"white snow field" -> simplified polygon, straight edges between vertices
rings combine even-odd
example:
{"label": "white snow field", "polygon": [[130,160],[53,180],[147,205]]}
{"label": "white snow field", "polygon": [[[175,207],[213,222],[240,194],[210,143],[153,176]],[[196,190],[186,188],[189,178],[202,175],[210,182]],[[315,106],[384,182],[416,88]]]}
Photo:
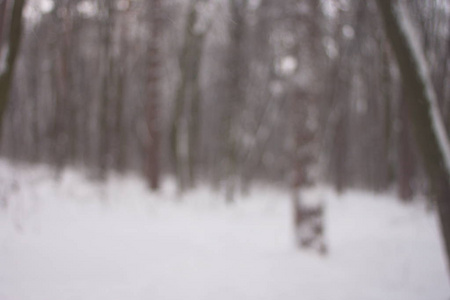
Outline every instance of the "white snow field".
{"label": "white snow field", "polygon": [[133,176],[111,176],[106,184],[92,183],[77,171],[65,171],[59,181],[45,167],[15,166],[0,160],[0,280],[0,300],[131,300],[135,299],[216,300],[225,299],[322,300],[449,300],[450,286],[435,213],[427,212],[422,204],[403,205],[390,196],[377,196],[362,192],[349,192],[339,197],[325,188],[314,191],[326,198],[327,212],[327,237],[330,253],[324,257],[314,253],[296,249],[293,239],[288,193],[274,188],[255,188],[251,196],[239,199],[236,204],[226,205],[222,196],[206,188],[201,188],[184,196],[183,201],[177,201],[172,187],[168,182],[160,193],[149,193],[143,181]]}

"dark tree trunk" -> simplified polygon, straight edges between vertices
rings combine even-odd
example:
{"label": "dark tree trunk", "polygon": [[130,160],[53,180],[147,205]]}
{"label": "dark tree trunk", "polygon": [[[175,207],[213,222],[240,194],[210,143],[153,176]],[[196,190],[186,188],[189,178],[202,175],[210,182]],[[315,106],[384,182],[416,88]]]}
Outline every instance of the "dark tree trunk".
{"label": "dark tree trunk", "polygon": [[[5,15],[6,17],[6,12],[7,8],[8,0],[3,0],[0,4],[0,46],[1,44],[2,46],[4,33],[6,21]],[[2,47],[0,47],[0,56],[2,52]]]}
{"label": "dark tree trunk", "polygon": [[149,137],[147,164],[148,184],[152,190],[158,190],[160,183],[159,157],[160,139],[159,116],[159,104],[161,96],[160,89],[160,58],[161,54],[160,47],[160,37],[162,28],[161,26],[162,0],[153,0],[150,7],[151,27],[151,31],[149,51],[149,75],[148,92],[149,102],[147,108],[147,122]]}
{"label": "dark tree trunk", "polygon": [[247,1],[230,0],[231,20],[229,27],[230,43],[228,57],[228,79],[229,97],[225,123],[226,129],[226,179],[227,183],[226,192],[226,198],[228,202],[233,202],[237,183],[239,159],[238,154],[236,119],[238,121],[239,109],[242,107],[245,100],[244,84],[245,72],[246,74],[243,49],[245,28],[246,30],[245,15],[247,5]]}
{"label": "dark tree trunk", "polygon": [[124,102],[124,91],[126,84],[126,76],[124,68],[119,66],[117,69],[117,91],[115,99],[115,123],[114,125],[115,129],[114,131],[116,136],[115,139],[115,167],[117,171],[122,172],[125,170],[126,161],[126,136],[124,128],[124,118],[123,114]]}
{"label": "dark tree trunk", "polygon": [[[196,182],[198,163],[198,155],[200,140],[200,126],[202,97],[200,83],[200,75],[204,40],[207,29],[198,30],[197,26],[199,17],[197,7],[200,2],[199,0],[191,0],[188,10],[188,14],[185,28],[183,45],[179,57],[180,79],[175,97],[170,130],[171,154],[171,158],[173,162],[175,175],[177,179],[178,188],[181,193],[186,186],[194,187]],[[187,145],[183,144],[184,139],[179,138],[185,134],[182,131],[183,109],[188,107],[187,128]],[[187,155],[179,150],[187,148]]]}
{"label": "dark tree trunk", "polygon": [[399,135],[398,140],[398,196],[404,201],[408,201],[412,199],[414,192],[413,185],[413,181],[415,173],[415,165],[413,149],[414,144],[411,138],[410,126],[411,125],[408,119],[408,114],[407,99],[408,95],[405,89],[400,100],[399,114],[400,126],[398,134]]}
{"label": "dark tree trunk", "polygon": [[426,61],[421,46],[414,43],[414,33],[411,27],[404,24],[409,21],[401,2],[392,0],[377,0],[378,6],[384,22],[386,35],[391,44],[398,63],[403,83],[410,96],[407,100],[409,115],[413,128],[413,134],[416,140],[421,155],[425,164],[425,168],[431,185],[433,195],[437,202],[443,238],[445,243],[448,262],[450,261],[450,165],[448,137],[438,107],[437,99],[425,63]]}
{"label": "dark tree trunk", "polygon": [[392,122],[392,102],[393,98],[392,93],[392,78],[390,70],[391,61],[391,57],[386,46],[385,39],[381,39],[379,44],[382,57],[381,59],[382,67],[381,81],[382,95],[384,103],[384,149],[384,155],[386,159],[386,187],[388,188],[394,181],[394,165],[392,151],[393,147],[392,144]]}
{"label": "dark tree trunk", "polygon": [[111,87],[113,83],[113,71],[114,63],[112,46],[112,38],[114,27],[114,7],[110,0],[104,0],[104,12],[106,15],[102,21],[101,28],[102,47],[101,58],[101,76],[100,97],[99,120],[99,149],[98,153],[99,171],[99,175],[100,179],[105,179],[108,170],[110,166],[111,148],[111,127],[109,117],[111,109],[111,102],[112,98]]}
{"label": "dark tree trunk", "polygon": [[[22,14],[25,4],[26,0],[15,0],[13,5],[8,40],[9,45],[4,68],[2,73],[0,75],[0,134],[1,132],[1,125],[4,114],[6,110],[8,100],[11,88],[14,71],[14,67],[18,56],[20,47],[22,31]],[[3,29],[3,24],[5,24],[4,13],[0,20],[2,25],[0,29]]]}

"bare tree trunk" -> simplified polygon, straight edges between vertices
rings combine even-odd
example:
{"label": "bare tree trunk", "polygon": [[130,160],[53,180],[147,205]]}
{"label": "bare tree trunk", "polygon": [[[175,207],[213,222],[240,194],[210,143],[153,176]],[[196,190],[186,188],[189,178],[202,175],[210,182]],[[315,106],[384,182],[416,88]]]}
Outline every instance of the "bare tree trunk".
{"label": "bare tree trunk", "polygon": [[[69,12],[62,19],[63,25],[62,57],[63,61],[65,82],[65,98],[67,103],[66,108],[68,112],[68,116],[65,121],[67,133],[66,134],[66,144],[67,158],[70,163],[74,163],[76,161],[77,151],[77,146],[78,130],[76,122],[77,119],[78,109],[77,101],[75,101],[75,95],[73,75],[73,47],[74,45],[72,41],[73,29],[73,20]],[[69,1],[66,5],[67,10],[69,11],[73,10],[72,5],[74,1]]]}
{"label": "bare tree trunk", "polygon": [[[6,19],[5,17],[7,8],[8,0],[1,0],[0,7],[0,46],[4,45],[3,44],[3,39],[6,21]],[[3,47],[0,47],[0,56],[2,53]]]}
{"label": "bare tree trunk", "polygon": [[[198,5],[201,0],[191,0],[189,5],[183,45],[179,57],[179,65],[181,74],[174,103],[173,113],[172,113],[170,137],[171,141],[171,155],[178,184],[179,190],[182,192],[186,184],[191,188],[195,186],[200,136],[201,100],[200,74],[204,39],[206,34],[206,28],[198,29]],[[187,122],[187,145],[182,144],[184,139],[180,138],[183,134],[181,125],[184,107],[189,107]],[[180,150],[187,147],[187,155]],[[187,170],[183,169],[186,165]]]}
{"label": "bare tree trunk", "polygon": [[125,170],[126,148],[126,137],[124,127],[123,117],[124,97],[125,92],[124,91],[126,84],[126,76],[125,71],[123,66],[119,66],[117,69],[117,92],[115,98],[115,116],[114,131],[116,136],[114,145],[115,159],[115,167],[119,172],[123,172]]}
{"label": "bare tree trunk", "polygon": [[414,192],[412,184],[415,172],[415,165],[412,147],[414,144],[411,136],[410,123],[408,117],[407,97],[408,97],[407,91],[404,89],[403,93],[400,100],[399,117],[400,122],[398,148],[398,196],[404,201],[408,201],[412,199]]}
{"label": "bare tree trunk", "polygon": [[239,165],[237,138],[237,122],[239,113],[239,109],[243,106],[245,95],[243,88],[245,75],[245,66],[243,48],[245,28],[245,14],[247,6],[247,1],[232,0],[230,9],[231,11],[231,21],[229,25],[230,42],[229,49],[229,67],[228,74],[230,99],[228,99],[229,105],[226,118],[226,169],[226,198],[228,202],[233,202],[238,178],[238,163]]}
{"label": "bare tree trunk", "polygon": [[[14,72],[14,68],[19,52],[21,40],[22,30],[22,14],[25,4],[26,0],[15,0],[13,6],[9,32],[8,51],[6,55],[6,60],[2,70],[0,74],[0,134],[1,132],[1,125],[4,114],[6,109],[12,83],[13,76]],[[2,24],[5,24],[4,19],[4,13],[2,19],[0,20]]]}
{"label": "bare tree trunk", "polygon": [[384,155],[386,159],[386,183],[388,188],[393,182],[394,180],[394,165],[392,155],[392,122],[392,99],[393,101],[392,92],[392,78],[390,70],[390,58],[388,50],[385,45],[385,41],[383,38],[379,43],[381,54],[382,72],[381,77],[382,95],[384,103],[384,119]]}
{"label": "bare tree trunk", "polygon": [[149,102],[147,108],[147,123],[149,135],[147,166],[148,181],[151,189],[156,190],[159,188],[160,182],[159,157],[160,139],[159,116],[159,104],[161,96],[160,89],[160,71],[161,57],[160,42],[162,27],[161,21],[162,5],[162,0],[153,0],[150,7],[151,27],[151,32],[149,50],[149,77],[148,90]]}
{"label": "bare tree trunk", "polygon": [[185,92],[186,86],[186,80],[184,79],[182,73],[182,77],[176,93],[174,106],[172,112],[171,122],[170,129],[170,156],[172,161],[174,172],[177,182],[178,186],[178,190],[181,191],[184,189],[184,178],[182,170],[182,160],[180,156],[179,144],[180,138],[179,139],[180,133],[179,133],[181,126],[181,120],[183,109],[183,96]]}
{"label": "bare tree trunk", "polygon": [[416,36],[402,2],[395,0],[377,0],[378,6],[384,22],[386,34],[393,48],[398,63],[404,86],[408,91],[409,95],[407,103],[410,119],[413,126],[413,134],[418,144],[419,150],[425,164],[426,171],[432,188],[433,195],[437,202],[443,238],[445,243],[448,262],[450,262],[450,149],[447,134],[439,111],[434,89],[430,79],[424,54],[417,40]]}
{"label": "bare tree trunk", "polygon": [[202,57],[203,43],[206,32],[197,33],[196,41],[194,45],[194,49],[191,75],[190,77],[192,81],[190,85],[191,90],[190,105],[190,112],[188,128],[188,183],[190,188],[196,187],[195,186],[198,175],[198,171],[200,142],[201,119],[202,97],[200,82],[201,63]]}
{"label": "bare tree trunk", "polygon": [[112,50],[112,32],[114,28],[114,12],[113,3],[108,0],[104,0],[104,4],[105,16],[102,21],[101,28],[102,49],[101,56],[101,77],[100,96],[99,119],[99,149],[98,153],[99,171],[99,175],[100,179],[105,179],[109,167],[111,151],[110,128],[109,116],[110,112],[110,101],[112,98],[111,91],[113,68],[114,64]]}

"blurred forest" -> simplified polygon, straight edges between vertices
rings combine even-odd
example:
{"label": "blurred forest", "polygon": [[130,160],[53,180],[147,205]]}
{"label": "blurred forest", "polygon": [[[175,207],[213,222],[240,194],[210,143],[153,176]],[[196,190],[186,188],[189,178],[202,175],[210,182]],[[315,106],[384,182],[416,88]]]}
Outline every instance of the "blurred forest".
{"label": "blurred forest", "polygon": [[[413,269],[399,259],[399,249],[416,247],[421,259],[406,255],[413,261],[427,265],[427,269],[417,269],[415,273],[432,282],[426,248],[430,246],[424,208],[435,209],[442,240],[429,248],[445,252],[448,273],[450,265],[450,0],[26,0],[0,0],[0,158],[9,161],[50,166],[50,177],[63,187],[64,171],[74,167],[87,172],[86,182],[106,189],[112,174],[137,174],[145,192],[162,190],[158,193],[136,193],[133,197],[160,203],[172,198],[163,195],[162,180],[173,179],[176,199],[201,186],[212,187],[212,195],[222,195],[227,208],[239,206],[239,199],[257,189],[256,198],[265,193],[263,185],[281,187],[292,201],[286,203],[293,223],[296,246],[315,249],[319,254],[361,252],[360,259],[342,260],[345,266],[363,262],[356,269],[366,271],[366,261],[391,271],[392,256],[401,263],[396,268],[407,281],[388,281],[388,290],[413,282],[406,274]],[[204,264],[204,250],[219,249],[213,256],[230,269],[222,254],[237,245],[247,249],[249,236],[270,232],[261,244],[257,238],[253,250],[268,250],[260,245],[272,245],[285,227],[276,227],[271,217],[290,221],[285,214],[265,215],[265,210],[276,210],[276,206],[264,206],[264,218],[243,220],[233,218],[222,224],[193,215],[166,231],[167,223],[143,222],[137,240],[148,242],[149,249],[163,245],[161,252],[166,255],[174,245],[177,251],[190,244],[172,244],[165,250],[165,234],[177,237],[190,233],[195,247],[185,252],[186,258],[197,255],[200,265]],[[404,202],[425,199],[421,214],[384,214],[397,206],[372,206],[371,201],[347,202],[357,210],[332,205],[324,191],[331,190],[342,200],[344,191],[356,188],[376,194],[393,193]],[[15,202],[17,212],[27,199],[37,207],[38,192],[19,200],[21,185],[11,172],[19,165],[0,162],[0,210]],[[133,198],[130,186],[119,180],[114,182],[125,190],[108,188],[116,198]],[[49,188],[43,198],[55,199],[63,195]],[[99,238],[90,235],[86,224],[87,247]],[[340,289],[340,283],[334,279],[318,289],[327,291],[330,282]],[[18,256],[14,256],[8,270],[17,270]],[[123,237],[136,232],[138,222],[133,224]],[[102,254],[120,245],[106,243]],[[75,190],[83,186],[69,180],[66,184]],[[155,244],[147,240],[155,231],[159,229]],[[368,232],[358,228],[365,226],[366,218],[371,220]],[[11,285],[0,276],[0,289]],[[274,203],[280,194],[268,194],[267,198]],[[209,198],[208,194],[191,194],[191,198]],[[274,260],[267,272],[272,273],[279,261]],[[215,273],[206,267],[205,280]],[[212,229],[204,237],[198,228]],[[17,253],[5,246],[3,253]],[[118,222],[111,232],[120,232]],[[127,240],[117,239],[129,249]],[[60,238],[51,237],[46,246]],[[168,290],[180,292],[169,283]],[[172,222],[181,217],[175,212]]]}
{"label": "blurred forest", "polygon": [[[2,123],[1,155],[11,160],[48,163],[60,171],[69,164],[89,168],[94,178],[104,179],[111,170],[119,172],[136,171],[144,175],[153,189],[157,189],[162,176],[174,175],[180,192],[195,187],[198,182],[207,182],[225,193],[231,202],[235,194],[250,191],[253,183],[259,181],[297,187],[318,182],[332,184],[339,192],[349,188],[361,188],[378,192],[395,189],[401,198],[407,200],[419,193],[426,194],[430,187],[414,136],[406,102],[412,91],[403,82],[396,59],[385,32],[377,1],[335,0],[147,0],[28,0],[2,0],[0,5],[2,70],[8,69],[14,48],[14,9],[23,9],[22,42],[11,84],[9,101],[2,95]],[[450,132],[450,7],[449,0],[402,1],[409,12],[425,54],[445,128]]]}

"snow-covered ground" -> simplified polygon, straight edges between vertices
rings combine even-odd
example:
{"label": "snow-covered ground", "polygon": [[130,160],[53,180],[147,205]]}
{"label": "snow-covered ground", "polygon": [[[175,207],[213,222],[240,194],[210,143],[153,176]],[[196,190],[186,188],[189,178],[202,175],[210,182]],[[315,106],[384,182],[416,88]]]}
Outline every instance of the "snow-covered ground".
{"label": "snow-covered ground", "polygon": [[297,250],[293,242],[288,194],[280,190],[260,187],[250,196],[233,205],[226,205],[221,196],[203,187],[186,195],[182,201],[177,201],[172,187],[168,182],[162,191],[156,194],[149,193],[141,180],[133,176],[119,177],[113,175],[106,184],[91,183],[87,178],[74,171],[65,172],[59,181],[44,167],[14,166],[0,160],[0,208],[0,250],[0,300],[76,300],[191,299],[200,300],[241,299],[368,300],[431,299],[446,300],[450,299],[450,287],[435,214],[428,212],[419,204],[404,206],[388,196],[377,196],[361,192],[349,192],[340,197],[325,189],[316,191],[327,200],[327,238],[329,245],[329,255],[325,257],[306,251]]}

